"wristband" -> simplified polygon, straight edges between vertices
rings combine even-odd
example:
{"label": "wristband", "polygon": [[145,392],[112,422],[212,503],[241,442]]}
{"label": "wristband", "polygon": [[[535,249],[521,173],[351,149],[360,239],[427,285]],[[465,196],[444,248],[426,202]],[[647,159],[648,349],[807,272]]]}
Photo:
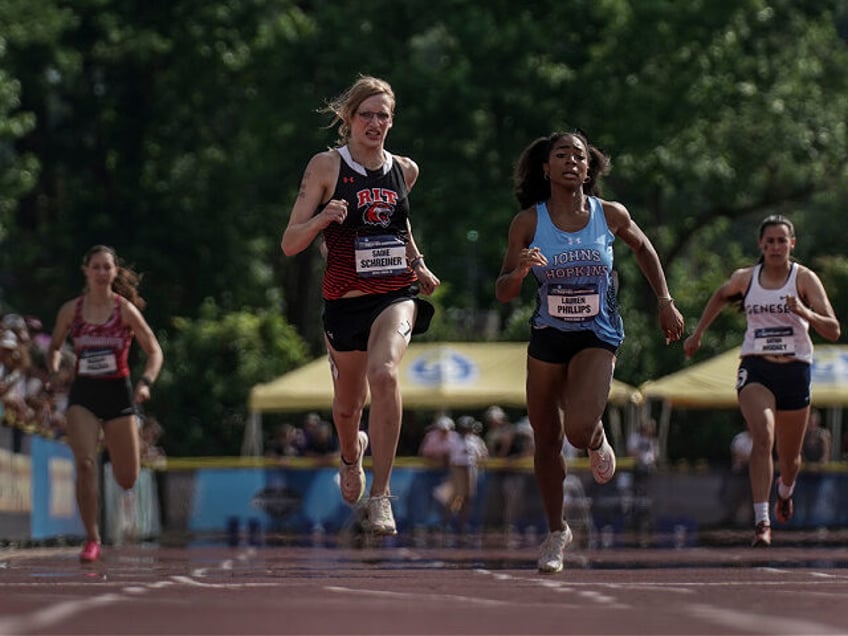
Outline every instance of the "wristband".
{"label": "wristband", "polygon": [[418,265],[422,263],[424,259],[424,255],[423,254],[419,254],[419,255],[410,260],[409,264],[410,268],[414,270]]}
{"label": "wristband", "polygon": [[669,296],[657,297],[659,308],[662,309],[674,303],[673,297]]}
{"label": "wristband", "polygon": [[148,387],[152,386],[153,382],[148,376],[144,375],[143,375],[139,378],[138,382]]}

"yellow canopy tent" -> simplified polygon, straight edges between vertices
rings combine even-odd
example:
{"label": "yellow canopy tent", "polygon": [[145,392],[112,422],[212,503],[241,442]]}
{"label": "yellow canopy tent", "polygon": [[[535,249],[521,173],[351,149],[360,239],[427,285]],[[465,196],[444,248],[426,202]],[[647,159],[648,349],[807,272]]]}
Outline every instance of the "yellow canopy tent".
{"label": "yellow canopy tent", "polygon": [[[404,407],[411,409],[465,409],[484,408],[493,404],[509,407],[525,407],[526,343],[519,342],[449,343],[411,343],[399,370]],[[257,454],[261,448],[261,414],[265,412],[328,410],[332,407],[333,389],[328,360],[324,356],[272,381],[254,386],[249,396],[250,421],[246,432],[243,454]],[[614,379],[610,394],[611,404],[618,406],[636,405],[642,400],[638,390]]]}
{"label": "yellow canopy tent", "polygon": [[[702,363],[694,365],[656,380],[647,381],[638,387],[644,398],[664,400],[664,407],[660,425],[660,445],[666,440],[671,408],[698,409],[736,408],[737,404],[735,385],[740,349],[736,347]],[[812,377],[812,404],[819,408],[828,408],[834,453],[841,448],[841,428],[838,424],[841,419],[841,408],[848,403],[848,345],[816,345],[811,373]]]}

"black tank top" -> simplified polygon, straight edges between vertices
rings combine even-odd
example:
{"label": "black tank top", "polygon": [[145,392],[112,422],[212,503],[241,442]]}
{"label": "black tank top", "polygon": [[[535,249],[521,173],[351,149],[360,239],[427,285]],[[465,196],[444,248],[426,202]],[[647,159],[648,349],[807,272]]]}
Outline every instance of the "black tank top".
{"label": "black tank top", "polygon": [[341,156],[339,175],[332,199],[344,199],[348,201],[348,215],[342,224],[332,223],[322,231],[328,253],[322,289],[324,299],[337,299],[354,290],[369,294],[387,293],[407,287],[417,279],[413,271],[407,266],[403,248],[408,242],[407,221],[409,210],[408,191],[401,166],[390,153],[385,153],[386,162],[379,171],[369,171],[351,159],[347,146],[338,149]]}

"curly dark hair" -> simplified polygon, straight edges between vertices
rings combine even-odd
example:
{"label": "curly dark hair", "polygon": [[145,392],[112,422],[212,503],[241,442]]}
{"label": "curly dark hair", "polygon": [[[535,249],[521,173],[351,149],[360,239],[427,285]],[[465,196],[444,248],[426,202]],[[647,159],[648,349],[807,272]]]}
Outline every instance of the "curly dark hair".
{"label": "curly dark hair", "polygon": [[546,199],[550,196],[550,182],[545,179],[542,165],[548,161],[551,150],[556,143],[564,137],[571,136],[580,140],[586,147],[589,157],[588,181],[583,185],[583,191],[588,195],[600,196],[600,179],[611,171],[611,159],[601,150],[589,143],[583,131],[575,130],[570,132],[554,132],[547,136],[536,139],[527,146],[519,157],[514,174],[514,193],[521,207],[526,208]]}

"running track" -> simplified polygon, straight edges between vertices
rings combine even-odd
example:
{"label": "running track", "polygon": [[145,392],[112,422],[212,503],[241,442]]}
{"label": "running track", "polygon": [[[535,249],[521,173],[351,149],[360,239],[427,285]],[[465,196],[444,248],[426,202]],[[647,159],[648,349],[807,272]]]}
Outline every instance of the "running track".
{"label": "running track", "polygon": [[764,550],[736,547],[584,550],[569,553],[563,573],[544,577],[535,571],[536,549],[419,549],[404,547],[331,548],[287,547],[145,547],[136,545],[105,549],[102,563],[84,568],[77,561],[78,548],[0,549],[0,636],[26,634],[685,634],[848,634],[848,547],[774,547]]}

